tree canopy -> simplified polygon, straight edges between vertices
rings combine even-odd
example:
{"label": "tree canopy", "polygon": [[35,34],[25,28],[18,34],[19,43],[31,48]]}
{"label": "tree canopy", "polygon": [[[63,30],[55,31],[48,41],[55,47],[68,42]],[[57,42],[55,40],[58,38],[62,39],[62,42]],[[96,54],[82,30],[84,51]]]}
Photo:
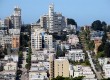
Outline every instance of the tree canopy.
{"label": "tree canopy", "polygon": [[77,24],[74,19],[68,18],[67,21],[68,26],[69,24],[74,25],[76,25],[77,28]]}
{"label": "tree canopy", "polygon": [[107,23],[103,21],[102,22],[99,20],[97,20],[92,23],[92,27],[90,27],[94,30],[100,30],[100,31],[104,30],[107,25]]}

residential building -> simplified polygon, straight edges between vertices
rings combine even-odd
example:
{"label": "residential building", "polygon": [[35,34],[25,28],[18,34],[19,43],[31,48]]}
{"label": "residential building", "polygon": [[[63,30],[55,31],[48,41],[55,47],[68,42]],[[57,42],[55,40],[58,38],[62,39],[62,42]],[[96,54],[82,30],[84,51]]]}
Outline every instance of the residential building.
{"label": "residential building", "polygon": [[14,35],[12,38],[12,48],[16,48],[17,49],[18,48],[19,50],[20,44],[20,35]]}
{"label": "residential building", "polygon": [[45,34],[44,37],[44,48],[52,49],[53,47],[53,36],[48,34]]}
{"label": "residential building", "polygon": [[5,27],[6,26],[8,27],[8,31],[12,26],[11,25],[11,21],[10,17],[6,17],[4,20]]}
{"label": "residential building", "polygon": [[53,49],[49,50],[51,49],[45,49],[41,50],[37,50],[32,52],[31,58],[31,62],[46,61],[49,61],[49,55],[52,54],[56,54],[55,50]]}
{"label": "residential building", "polygon": [[0,28],[5,26],[4,21],[5,20],[0,20]]}
{"label": "residential building", "polygon": [[49,62],[38,62],[40,63],[35,63],[31,64],[31,67],[29,73],[29,80],[48,80],[47,73],[47,72],[49,69]]}
{"label": "residential building", "polygon": [[95,75],[92,70],[89,66],[88,66],[77,65],[73,66],[74,70],[74,77],[83,76],[84,76],[84,80],[95,80],[93,79],[97,80],[95,77]]}
{"label": "residential building", "polygon": [[48,80],[48,79],[46,71],[33,71],[29,72],[29,80]]}
{"label": "residential building", "polygon": [[31,33],[31,46],[32,50],[39,50],[45,48],[52,49],[53,47],[53,39],[52,35],[50,35],[44,32],[46,31],[41,28],[38,28],[36,29],[32,32]]}
{"label": "residential building", "polygon": [[48,32],[51,33],[59,32],[65,28],[66,26],[66,22],[67,24],[65,17],[61,15],[63,14],[54,12],[54,4],[50,4],[49,6],[49,10],[48,14],[45,15],[40,18],[40,22],[41,26],[45,28],[46,29],[48,29]]}
{"label": "residential building", "polygon": [[14,12],[11,16],[11,22],[13,27],[12,28],[16,29],[20,29],[21,27],[21,10],[17,5],[14,9]]}
{"label": "residential building", "polygon": [[69,77],[69,61],[66,59],[55,59],[54,62],[54,77],[56,78],[58,76]]}
{"label": "residential building", "polygon": [[99,64],[102,66],[110,62],[110,58],[98,58]]}
{"label": "residential building", "polygon": [[17,69],[17,63],[15,62],[8,62],[10,63],[6,63],[4,66],[4,69],[5,71],[14,70],[16,71]]}
{"label": "residential building", "polygon": [[110,64],[104,64],[103,66],[104,78],[110,78]]}
{"label": "residential building", "polygon": [[18,62],[18,55],[14,54],[8,54],[10,55],[5,55],[4,60],[16,62]]}
{"label": "residential building", "polygon": [[50,75],[49,78],[51,80],[53,77],[54,79],[54,66],[55,54],[49,54],[49,64],[50,62],[49,74]]}
{"label": "residential building", "polygon": [[77,35],[71,34],[73,35],[69,35],[68,41],[71,45],[75,45],[79,43],[79,39]]}
{"label": "residential building", "polygon": [[74,61],[78,61],[78,62],[82,60],[83,62],[85,59],[85,52],[84,54],[83,50],[79,49],[72,49],[74,50],[70,50],[65,54],[65,58],[66,57],[70,60]]}

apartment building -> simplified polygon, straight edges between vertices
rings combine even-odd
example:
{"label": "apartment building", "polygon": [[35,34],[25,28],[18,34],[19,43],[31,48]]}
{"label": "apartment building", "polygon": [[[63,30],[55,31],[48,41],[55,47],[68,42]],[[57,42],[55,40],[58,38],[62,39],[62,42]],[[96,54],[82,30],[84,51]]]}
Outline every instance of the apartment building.
{"label": "apartment building", "polygon": [[19,50],[20,42],[20,36],[18,35],[14,35],[12,38],[12,48],[18,48]]}
{"label": "apartment building", "polygon": [[52,35],[50,35],[44,32],[46,31],[42,30],[42,28],[37,28],[39,29],[35,29],[32,33],[31,31],[31,46],[32,50],[39,50],[44,48],[48,48],[49,49],[53,48],[53,39]]}
{"label": "apartment building", "polygon": [[3,48],[8,47],[5,45],[11,45],[11,48],[14,48],[19,49],[20,43],[20,30],[18,29],[12,29],[10,30],[9,28],[9,34],[6,34],[8,33],[4,30],[0,30],[0,44]]}
{"label": "apartment building", "polygon": [[33,51],[32,55],[31,56],[31,62],[46,61],[49,61],[49,55],[52,54],[56,54],[55,50],[53,49],[49,50],[51,49],[42,49],[44,50],[39,50]]}
{"label": "apartment building", "polygon": [[54,77],[56,78],[58,76],[69,77],[69,61],[66,59],[55,59],[54,62]]}
{"label": "apartment building", "polygon": [[47,72],[49,69],[49,62],[38,62],[40,63],[35,63],[31,64],[31,67],[29,73],[29,80],[48,80],[47,73]]}
{"label": "apartment building", "polygon": [[103,66],[104,78],[110,78],[110,64],[104,64]]}
{"label": "apartment building", "polygon": [[78,36],[73,34],[72,35],[68,35],[69,39],[68,37],[68,41],[71,45],[75,45],[78,44],[79,40]]}
{"label": "apartment building", "polygon": [[44,37],[44,48],[52,49],[53,47],[53,36],[48,34],[45,34]]}
{"label": "apartment building", "polygon": [[54,4],[50,4],[49,7],[49,9],[48,14],[47,14],[43,16],[41,16],[40,21],[41,26],[49,30],[47,31],[50,33],[52,33],[59,32],[65,28],[67,23],[66,20],[67,19],[63,16],[61,15],[63,14],[54,12]]}
{"label": "apartment building", "polygon": [[85,52],[84,54],[83,50],[79,49],[72,49],[74,50],[70,50],[65,54],[65,58],[66,56],[69,60],[76,61],[80,61],[80,60],[84,61],[85,59]]}
{"label": "apartment building", "polygon": [[95,75],[90,67],[91,66],[85,66],[79,65],[75,65],[74,67],[73,65],[74,71],[74,77],[83,76],[84,76],[84,80],[97,80],[95,77]]}
{"label": "apartment building", "polygon": [[16,72],[17,68],[17,63],[15,62],[8,62],[10,63],[6,63],[4,66],[4,70],[6,71],[15,70]]}

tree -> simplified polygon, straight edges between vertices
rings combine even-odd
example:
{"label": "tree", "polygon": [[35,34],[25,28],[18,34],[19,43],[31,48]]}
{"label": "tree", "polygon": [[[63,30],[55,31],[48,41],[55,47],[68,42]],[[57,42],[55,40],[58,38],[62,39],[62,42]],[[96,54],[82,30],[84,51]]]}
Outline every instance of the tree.
{"label": "tree", "polygon": [[110,43],[107,42],[104,47],[104,52],[106,56],[106,57],[110,57]]}
{"label": "tree", "polygon": [[77,28],[77,24],[74,19],[68,18],[67,21],[68,26],[69,24],[74,25],[76,25]]}
{"label": "tree", "polygon": [[88,45],[89,50],[93,50],[95,46],[94,41],[90,41]]}
{"label": "tree", "polygon": [[92,23],[92,27],[90,27],[94,30],[98,30],[102,31],[103,29],[102,28],[102,24],[100,20],[97,20]]}

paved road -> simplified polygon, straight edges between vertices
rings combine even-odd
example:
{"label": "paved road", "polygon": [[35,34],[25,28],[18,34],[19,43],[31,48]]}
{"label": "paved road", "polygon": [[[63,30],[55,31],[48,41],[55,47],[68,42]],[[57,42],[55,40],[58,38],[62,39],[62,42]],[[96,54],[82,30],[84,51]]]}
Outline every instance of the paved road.
{"label": "paved road", "polygon": [[91,66],[93,69],[96,75],[98,80],[101,80],[102,79],[101,72],[98,72],[95,67],[93,62],[89,51],[86,51],[88,55],[90,64],[91,64]]}
{"label": "paved road", "polygon": [[27,64],[26,61],[27,54],[26,56],[27,52],[23,52],[23,56],[24,60],[23,58],[22,70],[21,68],[22,71],[21,80],[28,80],[29,79],[28,77],[27,68],[26,70],[25,65]]}

